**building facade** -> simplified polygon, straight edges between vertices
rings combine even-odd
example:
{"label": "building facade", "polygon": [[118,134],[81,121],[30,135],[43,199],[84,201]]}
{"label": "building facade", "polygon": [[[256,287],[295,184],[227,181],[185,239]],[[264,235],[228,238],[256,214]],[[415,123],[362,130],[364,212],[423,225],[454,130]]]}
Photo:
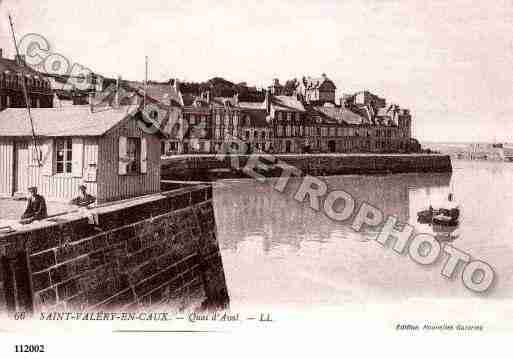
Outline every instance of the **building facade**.
{"label": "building facade", "polygon": [[192,102],[188,103],[187,102],[183,108],[183,117],[180,123],[180,135],[182,144],[177,147],[178,153],[210,153],[212,149],[213,133],[213,115],[209,94],[202,94],[202,96],[192,98]]}
{"label": "building facade", "polygon": [[328,152],[348,153],[361,152],[380,153],[409,152],[418,149],[417,143],[411,137],[411,115],[409,111],[396,105],[387,105],[385,99],[364,90],[344,97],[338,105],[335,101],[336,86],[324,74],[320,79],[305,78],[300,82],[293,95],[284,95],[283,87],[276,78],[265,92],[264,102],[239,102],[237,93],[232,97],[212,97],[209,90],[205,90],[198,95],[191,93],[182,93],[175,88],[182,105],[179,122],[180,136],[176,139],[165,139],[163,154],[215,153],[221,149],[224,142],[233,143],[233,138],[243,141],[250,152],[263,151],[274,153],[324,153]]}
{"label": "building facade", "polygon": [[268,91],[265,102],[269,118],[269,122],[271,126],[273,138],[271,151],[279,153],[294,153],[301,152],[305,144],[305,140],[307,137],[307,130],[309,119],[306,115],[306,111],[300,100],[295,96],[271,96]]}
{"label": "building facade", "polygon": [[299,92],[303,97],[305,102],[310,103],[323,104],[327,102],[335,104],[336,91],[336,87],[333,81],[328,78],[326,74],[322,73],[321,77],[303,77],[300,83],[299,87]]}
{"label": "building facade", "polygon": [[271,127],[267,120],[267,112],[263,109],[249,109],[247,108],[242,110],[241,127],[241,131],[240,139],[245,142],[248,147],[249,152],[270,152],[273,145],[273,132]]}
{"label": "building facade", "polygon": [[23,83],[25,83],[29,104],[32,108],[46,108],[53,107],[53,95],[50,83],[47,79],[38,72],[25,65],[23,56],[16,57],[15,59],[8,59],[3,57],[2,49],[0,49],[0,110],[7,108],[18,108],[26,106],[25,96],[23,90]]}

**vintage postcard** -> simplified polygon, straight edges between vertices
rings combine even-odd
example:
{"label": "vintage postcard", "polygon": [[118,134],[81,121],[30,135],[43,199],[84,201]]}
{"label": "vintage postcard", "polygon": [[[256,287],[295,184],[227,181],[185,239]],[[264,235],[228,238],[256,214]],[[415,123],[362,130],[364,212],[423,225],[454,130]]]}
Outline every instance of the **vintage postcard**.
{"label": "vintage postcard", "polygon": [[513,334],[513,125],[513,76],[513,2],[372,0],[272,1],[128,1],[0,0],[0,356],[8,358],[195,356],[382,356],[393,347],[421,357],[435,354],[479,355],[476,345],[484,338],[501,338]]}

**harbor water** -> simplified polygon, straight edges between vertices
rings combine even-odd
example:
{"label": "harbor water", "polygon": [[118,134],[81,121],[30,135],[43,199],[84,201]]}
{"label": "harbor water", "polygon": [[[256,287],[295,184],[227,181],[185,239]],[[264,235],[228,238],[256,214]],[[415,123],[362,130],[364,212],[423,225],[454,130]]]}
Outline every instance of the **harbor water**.
{"label": "harbor water", "polygon": [[330,190],[340,189],[349,193],[360,203],[364,201],[372,204],[388,215],[394,215],[402,222],[409,222],[417,231],[435,234],[430,226],[417,224],[417,212],[444,199],[451,191],[461,208],[462,219],[458,228],[449,236],[454,246],[475,258],[489,263],[495,271],[496,280],[492,288],[485,293],[477,294],[466,288],[460,279],[462,270],[460,265],[453,279],[444,278],[440,273],[446,257],[429,266],[423,266],[414,262],[406,255],[400,255],[368,238],[374,234],[367,231],[356,233],[350,227],[350,223],[338,223],[330,219],[323,213],[312,210],[307,202],[299,203],[292,196],[302,179],[292,179],[285,193],[278,192],[270,183],[259,183],[253,180],[226,180],[217,183],[214,190],[214,204],[219,238],[230,297],[232,310],[267,307],[297,310],[320,310],[324,307],[339,308],[350,305],[362,308],[379,304],[399,305],[415,302],[430,303],[434,309],[441,302],[465,302],[470,311],[494,311],[497,303],[508,304],[513,292],[513,240],[513,167],[511,163],[498,162],[454,161],[452,174],[402,174],[371,176],[337,176],[324,178]]}

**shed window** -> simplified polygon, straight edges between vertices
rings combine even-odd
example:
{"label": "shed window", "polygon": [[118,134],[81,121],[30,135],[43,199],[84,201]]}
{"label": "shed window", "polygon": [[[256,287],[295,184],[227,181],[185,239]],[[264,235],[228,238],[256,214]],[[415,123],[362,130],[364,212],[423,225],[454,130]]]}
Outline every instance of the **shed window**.
{"label": "shed window", "polygon": [[127,140],[127,174],[136,173],[140,172],[139,168],[140,160],[140,150],[141,146],[140,142],[140,138],[134,137],[128,137]]}
{"label": "shed window", "polygon": [[71,139],[60,139],[56,141],[56,173],[72,173],[72,143]]}
{"label": "shed window", "polygon": [[118,175],[136,174],[146,174],[148,167],[148,156],[147,139],[144,137],[141,138],[137,137],[129,137],[119,136],[119,164]]}

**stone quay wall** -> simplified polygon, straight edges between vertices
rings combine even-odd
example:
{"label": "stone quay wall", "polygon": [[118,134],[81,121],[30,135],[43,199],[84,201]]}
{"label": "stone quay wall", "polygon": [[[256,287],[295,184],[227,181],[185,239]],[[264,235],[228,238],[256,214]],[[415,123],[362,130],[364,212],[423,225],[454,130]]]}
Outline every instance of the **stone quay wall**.
{"label": "stone quay wall", "polygon": [[83,214],[74,213],[40,222],[32,228],[0,237],[0,268],[5,306],[8,311],[92,310],[109,309],[135,310],[155,306],[168,306],[178,309],[201,307],[205,309],[226,306],[229,300],[218,242],[216,236],[216,226],[212,203],[212,187],[203,185],[198,185],[165,193],[141,197],[94,209],[98,216],[99,228],[94,228]]}
{"label": "stone quay wall", "polygon": [[[363,174],[410,173],[410,172],[439,173],[452,172],[452,168],[450,156],[435,154],[314,154],[288,155],[277,155],[255,154],[260,157],[261,161],[270,166],[268,171],[257,171],[268,177],[280,176],[283,168],[275,165],[279,160],[300,170],[303,175],[326,176],[330,175]],[[162,179],[184,181],[190,180],[199,181],[206,181],[224,178],[243,178],[248,176],[243,170],[251,156],[245,155],[177,155],[163,158],[162,163]],[[274,158],[274,162],[269,162],[266,158]]]}

